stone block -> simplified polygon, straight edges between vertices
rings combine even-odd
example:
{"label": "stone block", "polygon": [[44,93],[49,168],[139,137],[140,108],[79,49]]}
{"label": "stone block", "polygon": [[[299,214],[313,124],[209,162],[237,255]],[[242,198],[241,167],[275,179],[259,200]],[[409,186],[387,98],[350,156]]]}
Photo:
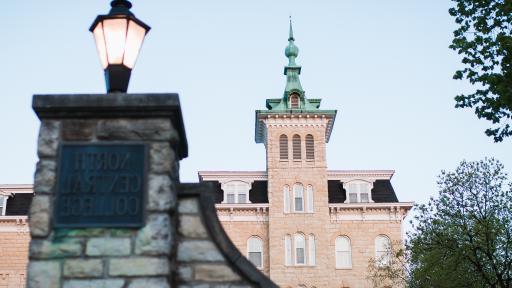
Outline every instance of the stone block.
{"label": "stone block", "polygon": [[60,282],[61,274],[60,263],[57,261],[30,261],[28,267],[28,277],[27,288],[51,288],[60,287]]}
{"label": "stone block", "polygon": [[114,258],[110,259],[109,270],[109,275],[112,276],[167,276],[169,273],[169,261],[166,256],[161,258],[149,257],[132,257],[128,258]]}
{"label": "stone block", "polygon": [[228,282],[239,281],[240,277],[232,271],[232,269],[226,265],[216,264],[199,264],[195,266],[195,280],[199,281],[212,282]]}
{"label": "stone block", "polygon": [[85,141],[92,140],[94,133],[94,129],[96,125],[96,121],[92,120],[76,119],[71,119],[69,120],[64,120],[62,123],[62,139],[66,141]]}
{"label": "stone block", "polygon": [[201,220],[200,216],[190,215],[180,215],[179,220],[179,231],[184,237],[191,238],[207,238],[208,234]]}
{"label": "stone block", "polygon": [[60,126],[61,126],[59,121],[51,120],[43,120],[39,131],[38,142],[38,154],[39,158],[43,158],[56,157],[60,132]]}
{"label": "stone block", "polygon": [[170,286],[167,279],[165,278],[141,278],[139,279],[133,279],[129,285],[128,284],[128,288],[170,288]]}
{"label": "stone block", "polygon": [[175,161],[175,153],[171,148],[169,143],[163,142],[159,142],[157,143],[152,143],[150,146],[150,172],[157,174],[170,174],[171,172],[172,163]]}
{"label": "stone block", "polygon": [[63,287],[66,288],[120,288],[124,287],[125,281],[126,280],[120,279],[98,279],[94,280],[71,280],[65,281]]}
{"label": "stone block", "polygon": [[178,204],[178,211],[180,214],[187,213],[195,214],[199,213],[198,203],[197,199],[191,198],[187,198],[183,199],[180,199],[179,203]]}
{"label": "stone block", "polygon": [[98,121],[96,129],[96,137],[101,140],[133,140],[148,141],[152,140],[157,141],[167,141],[175,144],[179,138],[178,133],[176,132],[169,119],[161,119],[110,119]]}
{"label": "stone block", "polygon": [[81,255],[82,250],[81,239],[64,239],[60,241],[53,241],[37,239],[32,239],[30,246],[30,254],[31,258],[36,259],[43,259],[60,258],[73,256],[77,256]]}
{"label": "stone block", "polygon": [[45,195],[36,195],[31,202],[31,206],[29,212],[29,224],[31,235],[37,237],[44,237],[48,235],[50,230],[50,197]]}
{"label": "stone block", "polygon": [[223,261],[224,259],[213,242],[206,240],[188,240],[178,244],[178,248],[177,255],[178,261],[188,262],[195,261]]}
{"label": "stone block", "polygon": [[135,242],[135,253],[141,255],[169,255],[172,241],[170,218],[168,214],[152,214],[147,217],[146,225],[138,232]]}
{"label": "stone block", "polygon": [[101,237],[99,238],[92,238],[87,241],[86,248],[86,255],[91,256],[125,256],[130,254],[131,248],[130,238],[113,238]]}
{"label": "stone block", "polygon": [[56,165],[55,161],[51,160],[40,160],[36,166],[36,170],[34,178],[34,192],[37,194],[44,194],[53,193],[53,189],[55,181],[56,171]]}
{"label": "stone block", "polygon": [[174,188],[174,185],[171,181],[169,176],[165,175],[153,175],[153,174],[149,176],[147,209],[151,211],[168,211],[176,206],[176,192]]}
{"label": "stone block", "polygon": [[178,266],[177,272],[177,276],[178,280],[186,282],[194,280],[193,279],[193,268],[190,266],[184,265],[182,264]]}
{"label": "stone block", "polygon": [[100,259],[73,259],[71,260],[66,260],[64,264],[63,274],[67,277],[83,278],[90,277],[99,277],[103,275],[103,261]]}

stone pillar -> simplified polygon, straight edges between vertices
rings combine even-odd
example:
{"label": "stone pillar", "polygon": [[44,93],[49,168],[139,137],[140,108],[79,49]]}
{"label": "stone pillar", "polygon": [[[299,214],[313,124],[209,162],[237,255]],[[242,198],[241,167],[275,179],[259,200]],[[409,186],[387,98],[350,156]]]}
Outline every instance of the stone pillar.
{"label": "stone pillar", "polygon": [[[187,156],[187,145],[178,98],[177,94],[133,94],[116,93],[93,95],[34,95],[33,108],[41,121],[38,143],[39,160],[35,174],[34,187],[35,194],[29,214],[31,237],[27,284],[28,288],[83,288],[88,287],[160,288],[171,287],[175,267],[176,227],[177,219],[174,212],[177,204],[176,184],[179,180],[179,160]],[[62,145],[77,144],[83,145],[108,144],[144,144],[147,148],[145,174],[145,181],[143,213],[143,223],[141,227],[129,228],[115,227],[59,228],[55,225],[57,198],[66,191],[59,190],[58,177],[66,171],[59,171],[60,156]]]}

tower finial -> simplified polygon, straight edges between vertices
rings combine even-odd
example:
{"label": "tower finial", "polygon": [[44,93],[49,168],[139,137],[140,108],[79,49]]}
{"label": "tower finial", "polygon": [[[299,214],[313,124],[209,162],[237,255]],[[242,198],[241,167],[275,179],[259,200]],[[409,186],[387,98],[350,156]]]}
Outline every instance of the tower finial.
{"label": "tower finial", "polygon": [[290,14],[289,19],[290,25],[289,32],[289,36],[288,40],[290,41],[294,41],[295,40],[293,34],[292,22],[292,18]]}

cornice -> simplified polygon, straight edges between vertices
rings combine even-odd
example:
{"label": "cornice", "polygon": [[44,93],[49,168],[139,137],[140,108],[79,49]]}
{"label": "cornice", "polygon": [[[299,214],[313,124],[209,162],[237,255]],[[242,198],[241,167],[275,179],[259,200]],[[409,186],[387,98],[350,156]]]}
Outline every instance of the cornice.
{"label": "cornice", "polygon": [[327,175],[328,180],[339,180],[343,182],[350,180],[358,179],[360,178],[364,179],[383,180],[390,180],[396,171],[393,170],[328,170]]}
{"label": "cornice", "polygon": [[266,171],[199,171],[198,176],[200,181],[213,181],[226,182],[234,180],[238,180],[247,182],[260,181],[265,181],[268,179]]}
{"label": "cornice", "polygon": [[33,193],[33,185],[31,184],[0,184],[0,195],[5,196],[11,196],[12,194],[23,193]]}

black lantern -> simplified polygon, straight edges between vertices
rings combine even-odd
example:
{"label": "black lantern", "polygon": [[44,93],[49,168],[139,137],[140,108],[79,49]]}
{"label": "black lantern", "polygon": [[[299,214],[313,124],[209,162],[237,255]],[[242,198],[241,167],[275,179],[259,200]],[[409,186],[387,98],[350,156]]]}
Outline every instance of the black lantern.
{"label": "black lantern", "polygon": [[111,2],[111,9],[108,15],[99,15],[91,25],[90,30],[94,35],[95,40],[101,63],[104,70],[107,89],[108,93],[115,92],[126,92],[128,87],[131,71],[134,66],[145,36],[150,29],[150,27],[137,18],[129,10],[132,5],[129,1],[123,0],[115,0]]}

